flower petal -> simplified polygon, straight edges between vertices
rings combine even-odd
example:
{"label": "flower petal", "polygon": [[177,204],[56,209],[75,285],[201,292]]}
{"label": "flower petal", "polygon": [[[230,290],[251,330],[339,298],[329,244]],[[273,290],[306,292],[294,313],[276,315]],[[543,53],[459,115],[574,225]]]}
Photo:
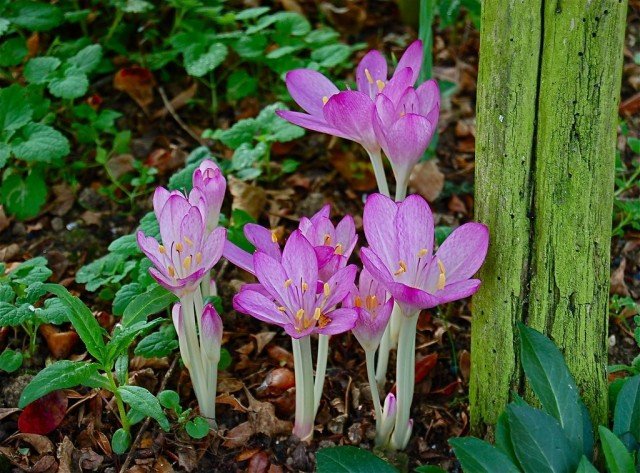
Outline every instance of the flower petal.
{"label": "flower petal", "polygon": [[223,252],[223,256],[233,264],[238,267],[254,275],[253,259],[253,255],[237,246],[229,241],[225,241]]}
{"label": "flower petal", "polygon": [[273,242],[273,235],[271,230],[256,224],[249,223],[244,226],[243,230],[247,239],[256,249],[261,251],[278,260],[280,259],[280,248],[277,242]]}
{"label": "flower petal", "polygon": [[433,79],[432,79],[425,82],[418,87],[416,91],[420,105],[419,114],[427,117],[432,124],[436,126],[438,120],[440,108],[440,93],[438,83]]}
{"label": "flower petal", "polygon": [[219,260],[222,256],[226,240],[227,229],[222,227],[218,227],[207,236],[202,248],[202,266],[205,271],[209,271]]}
{"label": "flower petal", "polygon": [[257,251],[253,256],[253,264],[256,276],[260,282],[276,302],[284,306],[289,306],[289,298],[287,288],[284,283],[288,278],[285,270],[280,262],[263,252]]}
{"label": "flower petal", "polygon": [[308,113],[312,115],[322,117],[322,111],[324,103],[324,97],[329,98],[333,95],[338,93],[339,89],[327,78],[322,74],[316,71],[308,69],[298,69],[287,72],[285,80],[286,85],[293,100]]}
{"label": "flower petal", "polygon": [[357,267],[354,265],[350,265],[337,271],[327,282],[329,290],[329,295],[325,302],[325,307],[329,308],[338,304],[348,295],[354,284],[357,271]]}
{"label": "flower petal", "polygon": [[335,234],[336,241],[342,245],[342,255],[348,259],[356,246],[358,238],[356,233],[355,224],[352,215],[347,215],[336,225]]}
{"label": "flower petal", "polygon": [[316,254],[313,247],[300,231],[296,229],[289,237],[284,247],[282,255],[282,265],[288,277],[293,280],[293,285],[299,285],[303,282],[309,284],[315,284],[318,279],[318,264]]}
{"label": "flower petal", "polygon": [[439,248],[436,255],[443,263],[446,273],[446,280],[448,284],[468,279],[476,273],[484,261],[487,253],[489,241],[489,232],[487,227],[480,223],[472,222],[463,225],[454,230]]}
{"label": "flower petal", "polygon": [[373,99],[378,93],[377,81],[379,80],[386,84],[387,78],[387,62],[380,52],[376,50],[371,50],[364,56],[358,65],[356,71],[356,81],[358,90],[368,95]]}
{"label": "flower petal", "polygon": [[364,233],[370,248],[382,261],[389,269],[397,266],[399,260],[397,253],[396,240],[397,239],[394,223],[398,208],[395,202],[388,197],[381,194],[372,194],[367,198],[364,209],[363,218]]}
{"label": "flower petal", "polygon": [[388,286],[388,288],[394,299],[401,307],[405,315],[410,315],[419,310],[432,308],[440,304],[441,302],[440,298],[423,290],[408,286],[401,283],[393,283]]}
{"label": "flower petal", "polygon": [[159,250],[159,245],[158,241],[154,238],[145,236],[142,231],[138,231],[136,235],[137,241],[139,247],[143,252],[151,261],[155,267],[160,268],[164,271],[165,265],[164,259]]}
{"label": "flower petal", "polygon": [[233,301],[233,306],[235,310],[252,316],[262,321],[282,326],[288,321],[285,315],[278,310],[276,304],[271,300],[260,293],[243,287],[239,293],[234,296]]}
{"label": "flower petal", "polygon": [[317,325],[314,331],[317,333],[325,335],[335,335],[346,332],[352,329],[356,322],[357,318],[357,313],[355,309],[349,308],[342,308],[331,311],[326,315],[331,321],[321,328]]}
{"label": "flower petal", "polygon": [[172,243],[179,241],[180,235],[179,236],[181,222],[192,207],[185,196],[178,193],[171,193],[158,216],[158,220],[162,241],[168,249]]}
{"label": "flower petal", "polygon": [[395,281],[390,271],[383,261],[369,248],[361,248],[360,256],[363,264],[372,277],[383,285],[388,288]]}
{"label": "flower petal", "polygon": [[398,63],[396,69],[396,73],[403,68],[411,68],[413,75],[412,73],[410,85],[414,85],[420,73],[421,67],[424,59],[423,54],[424,49],[422,40],[416,40],[407,48]]}
{"label": "flower petal", "polygon": [[444,289],[435,293],[439,300],[439,304],[447,303],[448,302],[462,299],[473,295],[477,290],[481,282],[479,279],[467,279],[465,280],[446,285]]}
{"label": "flower petal", "polygon": [[422,256],[422,258],[430,258],[433,250],[434,240],[434,224],[432,212],[428,204],[421,196],[415,194],[409,196],[402,202],[398,203],[398,211],[395,220],[395,225],[398,233],[397,242],[399,259],[406,261],[415,261],[416,257],[423,250],[427,250],[427,253]]}
{"label": "flower petal", "polygon": [[391,80],[387,83],[382,92],[386,96],[396,105],[405,92],[407,88],[411,87],[416,80],[412,80],[414,73],[410,67],[405,67],[396,70]]}
{"label": "flower petal", "polygon": [[351,137],[326,123],[325,117],[318,117],[298,112],[283,110],[277,110],[276,114],[282,118],[294,124],[304,128],[348,139],[351,139]]}
{"label": "flower petal", "polygon": [[323,111],[326,122],[332,127],[338,130],[347,138],[359,143],[369,151],[376,151],[379,147],[373,131],[372,121],[374,109],[374,103],[369,96],[357,91],[343,91],[331,97],[324,107]]}
{"label": "flower petal", "polygon": [[153,197],[153,204],[154,212],[158,215],[160,214],[163,208],[171,194],[171,192],[163,187],[160,186],[155,189]]}

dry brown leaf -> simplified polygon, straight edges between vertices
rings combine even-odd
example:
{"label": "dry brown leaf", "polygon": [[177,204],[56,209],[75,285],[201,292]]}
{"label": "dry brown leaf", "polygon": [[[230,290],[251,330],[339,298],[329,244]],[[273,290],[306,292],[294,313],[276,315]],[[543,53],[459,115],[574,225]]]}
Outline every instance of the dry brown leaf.
{"label": "dry brown leaf", "polygon": [[245,445],[250,438],[253,434],[254,430],[251,424],[247,421],[240,424],[232,429],[226,434],[224,443],[222,444],[226,447],[231,448],[236,448]]}
{"label": "dry brown leaf", "polygon": [[231,406],[233,410],[241,412],[245,412],[248,410],[240,402],[236,397],[229,394],[222,394],[216,398],[216,404],[225,404]]}
{"label": "dry brown leaf", "polygon": [[0,205],[0,232],[4,231],[9,226],[10,222],[9,217],[8,219],[5,213],[2,205]]}
{"label": "dry brown leaf", "polygon": [[256,351],[256,356],[260,354],[266,345],[273,339],[277,332],[261,332],[256,335],[250,334],[256,341],[257,346]]}
{"label": "dry brown leaf", "polygon": [[236,456],[236,461],[240,462],[245,461],[249,459],[262,450],[259,448],[250,448],[252,449],[244,450]]}
{"label": "dry brown leaf", "polygon": [[282,366],[293,367],[293,354],[282,347],[274,344],[267,347],[267,352],[270,358],[278,362]]}
{"label": "dry brown leaf", "polygon": [[21,411],[21,409],[19,408],[0,408],[0,421],[9,416],[17,412]]}
{"label": "dry brown leaf", "polygon": [[7,262],[17,257],[20,253],[20,247],[17,243],[13,243],[1,248],[0,249],[0,261]]}
{"label": "dry brown leaf", "polygon": [[234,378],[221,377],[218,381],[217,390],[218,392],[227,393],[231,393],[239,391],[244,387],[244,385],[241,380]]}
{"label": "dry brown leaf", "polygon": [[270,463],[268,454],[264,451],[260,451],[251,457],[247,469],[247,473],[266,473]]}
{"label": "dry brown leaf", "polygon": [[153,91],[155,84],[155,80],[153,75],[149,69],[137,66],[120,69],[115,75],[113,84],[115,89],[127,93],[140,107],[144,109],[153,102]]}
{"label": "dry brown leaf", "polygon": [[428,201],[433,202],[438,198],[444,186],[445,178],[444,174],[439,169],[436,160],[432,159],[418,164],[414,167],[410,177],[410,187]]}
{"label": "dry brown leaf", "polygon": [[459,354],[459,366],[461,374],[465,381],[469,381],[470,371],[470,353],[466,350],[462,350]]}
{"label": "dry brown leaf", "polygon": [[134,166],[135,159],[133,155],[129,154],[120,154],[110,158],[105,165],[112,179],[119,180],[119,178],[130,172],[131,172],[135,169]]}
{"label": "dry brown leaf", "polygon": [[175,471],[173,467],[169,461],[163,456],[159,456],[155,462],[152,469],[152,473],[172,473]]}
{"label": "dry brown leaf", "polygon": [[16,439],[21,440],[32,445],[39,454],[46,454],[54,452],[54,446],[51,440],[45,436],[36,434],[20,433],[16,433],[10,437],[7,441]]}
{"label": "dry brown leaf", "polygon": [[47,207],[52,214],[60,217],[63,216],[71,210],[75,201],[75,196],[70,186],[64,183],[52,186],[52,188],[55,198]]}
{"label": "dry brown leaf", "polygon": [[78,334],[74,331],[61,331],[53,325],[47,324],[42,324],[39,329],[41,334],[45,340],[48,348],[54,358],[59,359],[66,359],[69,355],[79,339]]}
{"label": "dry brown leaf", "polygon": [[67,435],[65,436],[62,442],[58,445],[57,454],[58,459],[59,463],[59,468],[58,473],[72,473],[72,467],[71,465],[73,453],[75,449],[73,444]]}
{"label": "dry brown leaf", "polygon": [[102,220],[102,212],[96,212],[91,210],[87,210],[82,213],[80,217],[86,225],[94,225],[99,226]]}
{"label": "dry brown leaf", "polygon": [[376,180],[370,162],[362,159],[350,151],[343,151],[337,148],[329,149],[328,159],[333,166],[348,183],[350,188],[356,191],[365,192],[374,190],[376,187]]}
{"label": "dry brown leaf", "polygon": [[611,272],[610,283],[610,293],[619,295],[625,297],[630,296],[629,290],[626,284],[624,279],[626,266],[627,261],[626,258],[622,258],[620,264],[616,269]]}
{"label": "dry brown leaf", "polygon": [[[175,111],[176,111],[185,106],[195,95],[198,87],[198,83],[194,81],[192,85],[186,89],[182,91],[170,100],[170,104]],[[165,107],[164,107],[153,114],[152,118],[155,119],[161,118],[167,115],[170,111]]]}
{"label": "dry brown leaf", "polygon": [[267,202],[265,191],[262,187],[255,186],[229,175],[228,182],[228,188],[233,198],[232,203],[232,209],[239,209],[245,211],[255,219],[259,218]]}

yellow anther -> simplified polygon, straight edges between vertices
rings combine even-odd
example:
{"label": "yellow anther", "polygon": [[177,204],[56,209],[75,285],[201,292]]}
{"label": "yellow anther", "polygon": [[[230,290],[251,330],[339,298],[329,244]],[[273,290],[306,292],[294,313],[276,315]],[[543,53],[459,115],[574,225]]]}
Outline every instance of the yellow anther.
{"label": "yellow anther", "polygon": [[375,83],[374,82],[374,80],[372,76],[367,68],[365,68],[364,72],[368,82],[371,84]]}
{"label": "yellow anther", "polygon": [[161,254],[165,254],[166,253],[166,249],[163,245],[159,245],[158,250]]}
{"label": "yellow anther", "polygon": [[303,281],[301,285],[302,292],[306,292],[308,289],[308,285],[307,283]]}
{"label": "yellow anther", "polygon": [[322,314],[318,320],[318,327],[322,329],[323,328],[327,326],[332,320],[332,319],[323,314]]}
{"label": "yellow anther", "polygon": [[335,248],[335,249],[334,253],[338,255],[342,255],[343,253],[343,249],[342,244],[338,243]]}
{"label": "yellow anther", "polygon": [[397,276],[407,271],[407,267],[405,262],[401,261],[399,261],[399,269],[393,274]]}
{"label": "yellow anther", "polygon": [[176,251],[178,252],[182,252],[184,249],[183,243],[179,242],[175,244]]}
{"label": "yellow anther", "polygon": [[321,308],[317,307],[314,312],[314,316],[313,317],[316,321],[319,320],[322,314]]}
{"label": "yellow anther", "polygon": [[362,300],[360,296],[356,296],[354,303],[356,307],[362,308]]}
{"label": "yellow anther", "polygon": [[188,246],[193,246],[193,241],[189,238],[185,236],[184,238],[185,244],[186,242]]}
{"label": "yellow anther", "polygon": [[275,230],[271,232],[271,239],[273,243],[277,243],[278,241],[278,239],[276,231]]}
{"label": "yellow anther", "polygon": [[195,256],[196,262],[199,266],[202,263],[203,257],[201,252],[197,252]]}
{"label": "yellow anther", "polygon": [[366,308],[370,310],[372,310],[376,308],[378,304],[377,301],[377,297],[374,295],[368,295],[366,299]]}
{"label": "yellow anther", "polygon": [[440,259],[437,260],[440,273],[439,276],[437,285],[437,289],[440,290],[444,288],[446,284],[446,271],[444,265]]}
{"label": "yellow anther", "polygon": [[284,287],[287,288],[293,283],[292,279],[287,279],[284,283]]}
{"label": "yellow anther", "polygon": [[190,255],[183,260],[183,266],[185,270],[189,270],[191,265],[192,260],[192,256]]}
{"label": "yellow anther", "polygon": [[303,327],[305,330],[309,328],[312,324],[312,320],[310,319],[304,319],[303,322]]}
{"label": "yellow anther", "polygon": [[325,234],[324,239],[324,245],[331,245],[332,238],[330,234]]}
{"label": "yellow anther", "polygon": [[301,308],[296,312],[295,317],[296,315],[296,319],[301,320],[305,315],[305,310]]}
{"label": "yellow anther", "polygon": [[379,92],[382,92],[386,85],[382,80],[377,80],[376,83],[377,87]]}
{"label": "yellow anther", "polygon": [[323,96],[322,99],[323,105],[326,105],[329,99],[327,96]]}
{"label": "yellow anther", "polygon": [[286,308],[284,306],[280,306],[276,309],[279,311],[284,313],[285,311],[286,313]]}
{"label": "yellow anther", "polygon": [[172,278],[175,277],[176,271],[175,273],[175,268],[172,266],[168,266],[168,272],[169,274]]}
{"label": "yellow anther", "polygon": [[323,292],[325,297],[329,297],[331,291],[331,287],[330,286],[326,281],[323,285]]}
{"label": "yellow anther", "polygon": [[420,258],[425,256],[429,252],[428,250],[423,248],[418,253],[418,257]]}

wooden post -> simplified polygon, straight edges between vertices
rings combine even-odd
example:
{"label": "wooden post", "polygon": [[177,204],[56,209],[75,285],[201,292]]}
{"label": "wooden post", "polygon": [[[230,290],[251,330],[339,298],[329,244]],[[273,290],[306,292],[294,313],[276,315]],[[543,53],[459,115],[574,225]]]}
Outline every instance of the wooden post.
{"label": "wooden post", "polygon": [[476,180],[476,217],[490,227],[491,240],[488,258],[480,274],[483,284],[473,300],[470,401],[472,429],[479,434],[492,426],[509,399],[512,390],[525,395],[515,337],[515,323],[520,320],[550,336],[563,351],[596,425],[606,420],[607,406],[606,382],[609,264],[616,127],[622,65],[622,52],[627,4],[625,0],[485,0],[483,4],[477,110]]}

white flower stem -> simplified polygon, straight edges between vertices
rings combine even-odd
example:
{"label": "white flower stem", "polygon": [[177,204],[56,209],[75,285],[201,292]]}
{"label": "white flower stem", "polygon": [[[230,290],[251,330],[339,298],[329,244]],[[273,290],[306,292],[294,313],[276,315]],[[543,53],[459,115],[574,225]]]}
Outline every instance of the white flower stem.
{"label": "white flower stem", "polygon": [[380,432],[382,421],[382,408],[374,370],[375,365],[374,362],[375,350],[366,350],[365,354],[366,356],[366,363],[368,379],[369,384],[374,407],[376,424],[376,433]]}
{"label": "white flower stem", "polygon": [[408,184],[408,178],[405,178],[398,181],[397,179],[396,183],[396,187],[395,198],[396,202],[399,202],[404,200],[407,194]]}
{"label": "white flower stem", "polygon": [[314,418],[315,420],[314,409],[315,405],[314,394],[313,364],[310,341],[310,335],[299,339],[292,338],[294,361],[296,396],[295,421],[293,433],[303,441],[309,441],[313,436]]}
{"label": "white flower stem", "polygon": [[398,341],[401,322],[404,316],[398,304],[394,304],[394,306],[391,317],[389,322],[390,332],[390,348],[395,349],[398,345]]}
{"label": "white flower stem", "polygon": [[381,342],[378,352],[378,356],[376,374],[376,378],[379,388],[384,388],[387,373],[390,350],[396,347],[397,343],[398,332],[397,327],[399,327],[398,323],[402,315],[401,311],[398,305],[394,303],[392,314],[384,333]]}
{"label": "white flower stem", "polygon": [[196,318],[194,297],[194,293],[188,293],[181,298],[185,335],[186,347],[190,364],[189,371],[196,397],[200,405],[206,396],[202,389],[205,378],[204,368],[201,357],[196,324]]}
{"label": "white flower stem", "polygon": [[378,150],[377,152],[368,151],[369,156],[372,164],[373,169],[379,192],[386,196],[390,196],[390,194],[381,155],[381,151]]}
{"label": "white flower stem", "polygon": [[316,367],[316,372],[314,386],[314,418],[317,413],[322,395],[324,385],[328,355],[328,348],[330,336],[319,334],[318,343],[318,347]]}
{"label": "white flower stem", "polygon": [[404,449],[409,440],[408,421],[409,423],[411,405],[414,392],[415,374],[415,344],[416,328],[419,312],[415,312],[411,314],[403,315],[400,326],[400,332],[398,346],[396,371],[397,403],[396,421],[391,440],[391,446],[395,449]]}

